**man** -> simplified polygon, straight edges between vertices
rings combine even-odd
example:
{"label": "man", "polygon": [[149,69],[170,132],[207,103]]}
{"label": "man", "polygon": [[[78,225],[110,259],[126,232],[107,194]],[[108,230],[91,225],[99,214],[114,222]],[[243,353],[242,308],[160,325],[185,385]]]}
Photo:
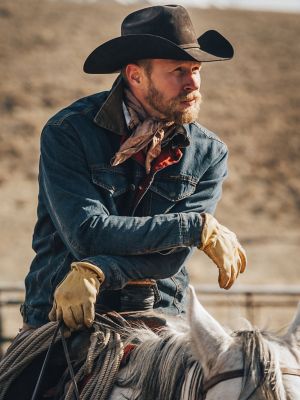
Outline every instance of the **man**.
{"label": "man", "polygon": [[227,148],[216,136],[195,122],[200,108],[200,70],[203,62],[227,60],[233,57],[232,45],[216,31],[207,31],[197,39],[187,11],[182,6],[155,6],[136,11],[123,20],[121,36],[102,44],[89,55],[83,69],[88,73],[110,73],[122,71],[110,92],[99,93],[79,100],[61,111],[49,120],[42,133],[40,158],[38,220],[34,232],[33,245],[36,255],[26,280],[26,299],[22,309],[24,328],[40,326],[50,320],[63,319],[68,327],[74,330],[84,325],[90,326],[94,318],[94,303],[118,310],[127,310],[128,296],[132,296],[130,307],[153,307],[172,314],[184,312],[188,279],[184,263],[195,247],[202,250],[213,260],[219,269],[219,285],[228,290],[247,264],[245,254],[234,233],[218,223],[212,215],[221,194],[221,186],[226,174]]}

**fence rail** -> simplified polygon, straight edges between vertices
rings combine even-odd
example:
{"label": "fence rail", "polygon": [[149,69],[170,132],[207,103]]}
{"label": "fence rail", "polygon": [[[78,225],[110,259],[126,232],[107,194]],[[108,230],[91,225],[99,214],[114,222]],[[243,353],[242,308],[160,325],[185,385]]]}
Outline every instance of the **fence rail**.
{"label": "fence rail", "polygon": [[[211,306],[219,308],[225,308],[232,307],[238,304],[241,307],[245,308],[246,314],[246,318],[253,323],[255,322],[255,312],[260,308],[267,307],[274,308],[295,307],[300,299],[300,285],[291,285],[287,286],[281,285],[249,285],[237,286],[227,291],[219,289],[214,285],[209,285],[203,284],[195,286],[195,290],[201,302],[206,306]],[[22,303],[24,296],[24,287],[21,282],[16,284],[0,284],[0,358],[2,354],[5,343],[9,343],[13,338],[4,334],[5,330],[5,323],[10,307],[14,307],[18,306]]]}
{"label": "fence rail", "polygon": [[[204,306],[223,307],[221,308],[237,306],[237,300],[239,306],[245,308],[245,318],[254,324],[256,321],[256,310],[264,308],[278,308],[282,309],[287,308],[295,308],[300,300],[300,285],[246,285],[236,286],[227,291],[222,290],[213,285],[207,285],[204,284],[195,286],[195,289],[200,301],[203,301]],[[225,298],[228,301],[224,301]]]}

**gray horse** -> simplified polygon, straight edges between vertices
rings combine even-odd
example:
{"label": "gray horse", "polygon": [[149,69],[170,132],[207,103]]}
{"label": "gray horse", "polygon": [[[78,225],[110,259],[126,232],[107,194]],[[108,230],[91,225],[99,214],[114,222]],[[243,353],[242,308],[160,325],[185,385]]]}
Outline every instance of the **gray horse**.
{"label": "gray horse", "polygon": [[153,399],[168,400],[244,400],[248,399],[265,400],[300,400],[300,305],[294,320],[285,336],[279,337],[254,329],[227,333],[223,328],[204,308],[198,301],[193,289],[191,287],[188,325],[173,321],[169,322],[170,328],[162,334],[157,335],[148,330],[136,330],[127,341],[140,343],[133,352],[127,367],[120,371],[118,378],[119,386],[115,385],[110,400],[130,399],[147,400]]}

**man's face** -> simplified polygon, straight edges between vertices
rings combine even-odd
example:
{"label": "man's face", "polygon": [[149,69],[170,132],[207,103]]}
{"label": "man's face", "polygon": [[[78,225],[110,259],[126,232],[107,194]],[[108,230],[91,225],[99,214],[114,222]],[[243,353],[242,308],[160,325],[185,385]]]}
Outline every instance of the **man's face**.
{"label": "man's face", "polygon": [[201,99],[200,88],[201,79],[200,76],[201,63],[190,61],[181,61],[171,60],[155,59],[150,61],[151,65],[150,71],[145,70],[146,79],[145,84],[144,101],[146,104],[149,112],[159,117],[174,121],[179,124],[188,123],[195,121],[200,110]]}

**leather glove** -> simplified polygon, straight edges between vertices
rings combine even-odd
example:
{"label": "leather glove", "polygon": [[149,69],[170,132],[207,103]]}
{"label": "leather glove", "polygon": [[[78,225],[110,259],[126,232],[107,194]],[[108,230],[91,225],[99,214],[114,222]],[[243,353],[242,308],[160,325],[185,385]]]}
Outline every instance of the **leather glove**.
{"label": "leather glove", "polygon": [[203,228],[201,236],[201,243],[198,248],[204,251],[208,257],[210,257],[217,266],[219,270],[219,276],[218,280],[220,288],[228,289],[230,288],[240,273],[245,271],[247,260],[245,251],[238,241],[236,235],[227,228],[219,223],[212,215],[205,213],[201,215],[204,220]]}
{"label": "leather glove", "polygon": [[87,262],[76,262],[71,264],[71,270],[62,282],[57,287],[54,293],[54,299],[53,306],[49,314],[49,319],[52,321],[63,319],[64,323],[72,330],[76,330],[85,325],[89,327],[91,326],[95,317],[95,311],[94,306],[99,289],[105,278],[104,273],[96,266]]}

